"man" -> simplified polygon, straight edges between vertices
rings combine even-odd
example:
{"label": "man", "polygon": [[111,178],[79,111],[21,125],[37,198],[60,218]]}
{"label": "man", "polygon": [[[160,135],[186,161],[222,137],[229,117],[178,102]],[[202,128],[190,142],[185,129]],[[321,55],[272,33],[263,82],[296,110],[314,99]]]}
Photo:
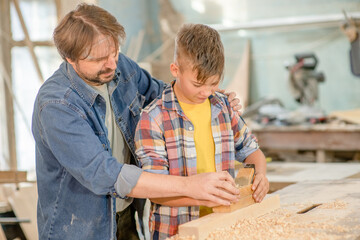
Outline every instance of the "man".
{"label": "man", "polygon": [[[125,37],[124,29],[111,14],[101,8],[91,5],[81,4],[73,11],[67,14],[54,31],[54,42],[64,61],[59,68],[42,86],[35,101],[32,123],[32,129],[36,144],[36,166],[38,190],[38,230],[40,239],[125,239],[137,238],[134,228],[134,221],[123,221],[128,216],[133,219],[132,197],[141,198],[154,198],[180,196],[187,196],[197,199],[207,200],[219,204],[227,204],[236,200],[238,192],[230,175],[226,172],[205,174],[189,177],[167,176],[147,173],[135,166],[133,137],[142,108],[161,95],[164,85],[161,81],[154,79],[134,62],[118,52],[120,43]],[[116,216],[116,207],[122,211]],[[130,230],[123,227],[130,226]]]}

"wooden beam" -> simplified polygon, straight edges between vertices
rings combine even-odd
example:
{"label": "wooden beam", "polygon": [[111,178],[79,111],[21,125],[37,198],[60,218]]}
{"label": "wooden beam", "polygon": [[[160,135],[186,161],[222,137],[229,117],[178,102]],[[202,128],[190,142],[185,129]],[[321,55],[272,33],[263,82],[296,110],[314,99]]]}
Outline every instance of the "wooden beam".
{"label": "wooden beam", "polygon": [[240,103],[242,104],[243,108],[247,107],[249,102],[250,73],[250,57],[251,55],[250,50],[251,46],[250,44],[250,40],[247,40],[244,51],[243,55],[232,80],[228,85],[226,88],[228,91],[235,92],[237,97],[240,99]]}
{"label": "wooden beam", "polygon": [[22,229],[27,240],[38,240],[37,221],[37,188],[36,184],[31,184],[25,183],[27,184],[20,184],[19,190],[14,192],[11,196],[8,197],[8,200],[14,212],[16,217],[20,219],[30,219],[30,223],[19,223]]}
{"label": "wooden beam", "polygon": [[27,29],[22,13],[20,8],[18,0],[12,0],[14,4],[22,29],[24,33],[25,38],[25,42],[28,48],[29,48],[30,54],[34,63],[37,73],[41,83],[45,82],[44,81],[44,80],[40,67],[38,60],[35,53],[33,44],[31,40],[30,41],[30,36]]}
{"label": "wooden beam", "polygon": [[8,166],[11,170],[17,170],[16,144],[15,132],[14,109],[14,105],[11,92],[12,87],[11,74],[11,64],[12,60],[11,53],[11,41],[8,40],[12,38],[11,28],[10,11],[10,2],[7,0],[4,1],[0,1],[0,27],[2,31],[6,36],[6,38],[1,38],[0,57],[0,64],[4,67],[4,71],[10,75],[10,81],[6,81],[5,77],[5,73],[1,73],[0,77],[3,78],[4,88],[4,99],[6,110],[6,120],[7,142],[6,140],[7,147],[7,151],[6,158]]}
{"label": "wooden beam", "polygon": [[[34,47],[41,46],[50,47],[54,46],[54,43],[51,41],[32,41],[32,43]],[[22,40],[18,41],[12,41],[12,46],[17,47],[26,47],[27,45],[26,41],[25,40]]]}
{"label": "wooden beam", "polygon": [[[288,127],[279,127],[277,128],[265,129],[261,130],[255,129],[252,130],[253,134],[257,137],[259,144],[262,149],[281,150],[315,150],[354,151],[360,151],[360,129],[354,129],[349,131],[345,129],[343,130],[332,130],[334,129],[318,130],[312,129],[304,130],[300,129],[294,130]],[[346,141],[342,141],[342,139],[346,139]]]}
{"label": "wooden beam", "polygon": [[62,17],[61,13],[62,5],[61,0],[55,0],[56,11],[57,15],[57,23],[59,23]]}
{"label": "wooden beam", "polygon": [[230,213],[213,213],[205,216],[196,220],[183,224],[179,226],[179,237],[194,237],[198,240],[206,239],[207,236],[217,228],[223,228],[230,227],[238,221],[242,219],[249,218],[255,218],[266,214],[280,207],[280,199],[278,195],[274,195],[267,198],[260,203],[257,203]]}
{"label": "wooden beam", "polygon": [[252,196],[253,192],[251,188],[252,187],[251,183],[250,185],[244,186],[239,188],[240,192],[240,194],[238,195],[243,196],[235,203],[230,204],[232,205],[225,205],[214,207],[212,208],[213,212],[218,213],[232,212],[238,209],[243,208],[255,203],[255,202]]}
{"label": "wooden beam", "polygon": [[27,172],[25,171],[0,171],[0,183],[13,183],[26,182],[27,180]]}

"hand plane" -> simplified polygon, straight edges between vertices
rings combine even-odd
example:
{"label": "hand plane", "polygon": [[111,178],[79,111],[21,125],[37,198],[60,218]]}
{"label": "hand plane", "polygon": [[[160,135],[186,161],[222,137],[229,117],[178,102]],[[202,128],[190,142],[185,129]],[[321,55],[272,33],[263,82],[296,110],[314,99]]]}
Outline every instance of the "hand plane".
{"label": "hand plane", "polygon": [[213,212],[218,213],[222,213],[231,212],[241,208],[246,207],[250,205],[255,203],[255,202],[252,196],[253,192],[252,189],[251,189],[255,174],[255,165],[253,164],[242,164],[235,178],[235,182],[240,191],[240,194],[239,194],[241,198],[236,202],[228,206],[223,205],[223,206],[212,207]]}

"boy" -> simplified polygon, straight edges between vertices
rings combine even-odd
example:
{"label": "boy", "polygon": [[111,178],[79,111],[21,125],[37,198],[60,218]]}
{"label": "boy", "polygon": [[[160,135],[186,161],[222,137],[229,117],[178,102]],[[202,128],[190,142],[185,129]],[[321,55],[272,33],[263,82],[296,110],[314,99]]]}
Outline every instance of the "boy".
{"label": "boy", "polygon": [[[253,197],[257,202],[261,201],[268,191],[269,185],[265,176],[266,172],[266,165],[265,158],[258,146],[256,139],[251,135],[242,118],[237,116],[231,108],[225,96],[216,91],[223,76],[224,64],[224,49],[217,31],[207,26],[199,24],[186,24],[179,30],[175,42],[175,51],[174,62],[170,66],[171,73],[176,79],[163,91],[161,99],[156,100],[144,109],[135,134],[136,152],[143,169],[148,172],[184,176],[189,176],[205,172],[227,171],[234,177],[235,160],[256,165],[256,175],[253,186],[254,193]],[[206,213],[206,207],[213,207],[214,203],[183,197],[176,198],[165,198],[151,199],[152,203],[150,219],[150,230],[153,239],[163,239],[177,233],[178,225],[193,220]]]}

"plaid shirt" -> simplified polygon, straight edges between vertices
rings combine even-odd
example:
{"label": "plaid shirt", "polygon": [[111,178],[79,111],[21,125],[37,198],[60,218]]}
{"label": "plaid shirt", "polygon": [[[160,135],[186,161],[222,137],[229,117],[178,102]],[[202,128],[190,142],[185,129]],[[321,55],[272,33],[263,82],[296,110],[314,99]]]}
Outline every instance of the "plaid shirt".
{"label": "plaid shirt", "polygon": [[[157,99],[144,109],[137,127],[135,137],[136,153],[143,169],[149,172],[182,176],[189,176],[197,174],[197,169],[196,152],[194,138],[194,126],[185,115],[181,108],[175,95],[171,84],[163,91],[161,99]],[[243,119],[233,112],[225,95],[216,92],[215,94],[209,97],[211,105],[211,125],[213,137],[215,145],[215,163],[216,171],[228,171],[234,178],[234,160],[243,161],[249,155],[258,149],[257,141],[249,131]],[[150,228],[153,239],[164,239],[177,233],[179,225],[198,218],[199,216],[199,206],[183,207],[170,207],[152,203],[150,219]]]}

